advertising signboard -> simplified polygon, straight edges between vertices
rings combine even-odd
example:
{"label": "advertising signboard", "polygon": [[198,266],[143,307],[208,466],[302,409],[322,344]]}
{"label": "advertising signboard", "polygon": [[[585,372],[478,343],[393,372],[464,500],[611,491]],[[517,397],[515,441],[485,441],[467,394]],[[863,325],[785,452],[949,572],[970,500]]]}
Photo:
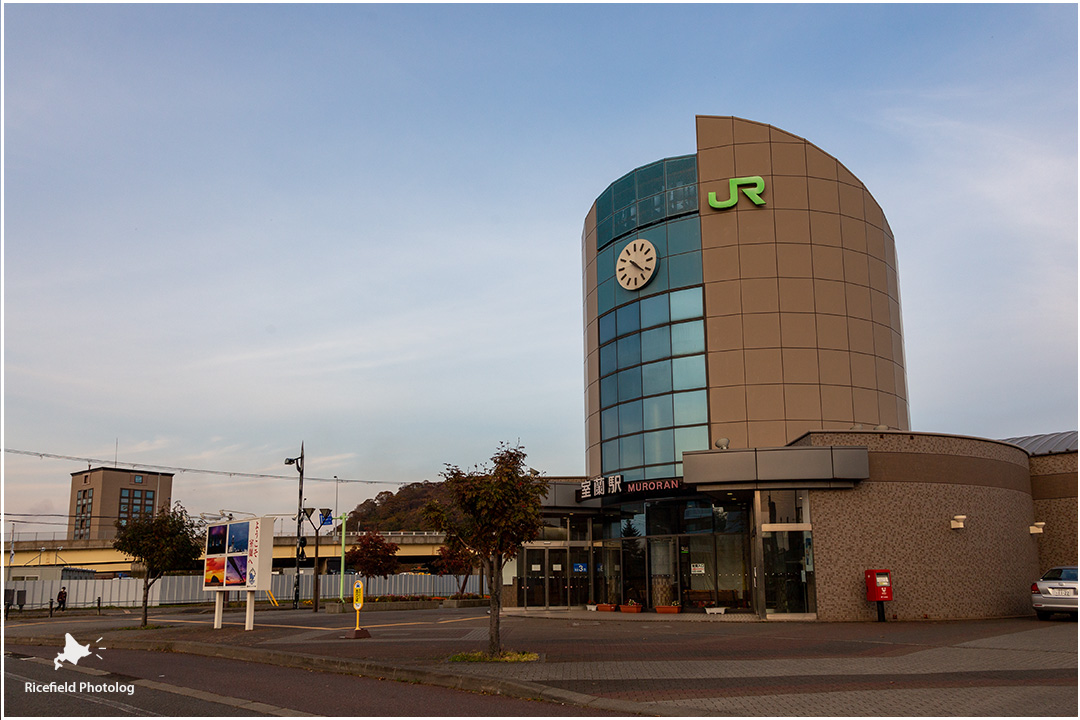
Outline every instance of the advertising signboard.
{"label": "advertising signboard", "polygon": [[273,518],[255,518],[255,519],[212,524],[207,527],[207,534],[204,569],[204,590],[265,590],[270,587],[272,568],[272,544]]}

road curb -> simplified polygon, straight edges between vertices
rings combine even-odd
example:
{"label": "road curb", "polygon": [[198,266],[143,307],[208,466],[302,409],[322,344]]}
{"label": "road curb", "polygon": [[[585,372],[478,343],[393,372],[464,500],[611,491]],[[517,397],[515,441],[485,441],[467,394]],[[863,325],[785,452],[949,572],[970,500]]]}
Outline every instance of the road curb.
{"label": "road curb", "polygon": [[[647,707],[631,701],[599,697],[530,682],[471,675],[461,675],[418,667],[406,667],[342,658],[336,658],[300,653],[183,640],[110,638],[108,648],[179,653],[244,661],[291,668],[319,670],[383,680],[410,682],[473,692],[493,694],[532,700],[541,700],[616,712],[625,715],[681,715],[685,712],[659,707]],[[65,641],[62,637],[5,637],[5,644],[52,647],[62,647]]]}

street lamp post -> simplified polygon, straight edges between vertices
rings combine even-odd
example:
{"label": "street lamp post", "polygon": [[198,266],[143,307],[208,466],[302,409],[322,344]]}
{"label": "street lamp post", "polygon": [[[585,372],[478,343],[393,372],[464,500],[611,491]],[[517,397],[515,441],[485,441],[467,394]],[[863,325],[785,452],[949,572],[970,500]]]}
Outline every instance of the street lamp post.
{"label": "street lamp post", "polygon": [[311,516],[315,513],[315,508],[303,508],[303,512],[313,526],[315,533],[314,579],[313,594],[313,611],[317,613],[319,609],[320,593],[319,543],[319,531],[324,522],[331,519],[331,511],[328,507],[320,510],[318,524],[311,520]]}
{"label": "street lamp post", "polygon": [[299,475],[298,509],[296,519],[297,523],[295,555],[296,554],[293,609],[299,609],[300,601],[300,564],[303,557],[303,540],[302,536],[303,528],[303,491],[304,469],[304,443],[302,442],[300,456],[285,459],[285,465],[295,465]]}

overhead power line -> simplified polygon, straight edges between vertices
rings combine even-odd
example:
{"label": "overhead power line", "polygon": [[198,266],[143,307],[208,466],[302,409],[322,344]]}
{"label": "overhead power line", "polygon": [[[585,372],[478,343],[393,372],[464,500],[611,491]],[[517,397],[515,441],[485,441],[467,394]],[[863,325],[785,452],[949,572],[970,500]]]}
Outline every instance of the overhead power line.
{"label": "overhead power line", "polygon": [[[262,478],[295,482],[296,476],[201,469],[118,461],[111,461],[91,458],[5,448],[4,452],[13,454],[60,460],[76,461],[106,467],[117,467],[122,466],[126,468],[163,471],[178,473],[189,473],[226,476],[231,477]],[[401,485],[411,484],[416,481],[381,481],[338,478],[325,478],[304,476],[305,481],[366,484]]]}

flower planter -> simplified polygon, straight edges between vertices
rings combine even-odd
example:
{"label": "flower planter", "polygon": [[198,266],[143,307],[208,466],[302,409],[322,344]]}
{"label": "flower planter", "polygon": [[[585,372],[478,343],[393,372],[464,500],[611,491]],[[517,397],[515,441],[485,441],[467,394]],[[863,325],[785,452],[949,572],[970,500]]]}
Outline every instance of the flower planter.
{"label": "flower planter", "polygon": [[657,613],[664,614],[676,614],[680,612],[680,606],[657,606],[655,609]]}
{"label": "flower planter", "polygon": [[725,614],[727,607],[706,607],[705,610],[706,614]]}
{"label": "flower planter", "polygon": [[615,604],[608,604],[602,603],[596,605],[597,611],[604,612],[614,612],[617,607]]}
{"label": "flower planter", "polygon": [[641,613],[644,606],[638,605],[620,605],[619,608],[621,612],[626,613]]}

